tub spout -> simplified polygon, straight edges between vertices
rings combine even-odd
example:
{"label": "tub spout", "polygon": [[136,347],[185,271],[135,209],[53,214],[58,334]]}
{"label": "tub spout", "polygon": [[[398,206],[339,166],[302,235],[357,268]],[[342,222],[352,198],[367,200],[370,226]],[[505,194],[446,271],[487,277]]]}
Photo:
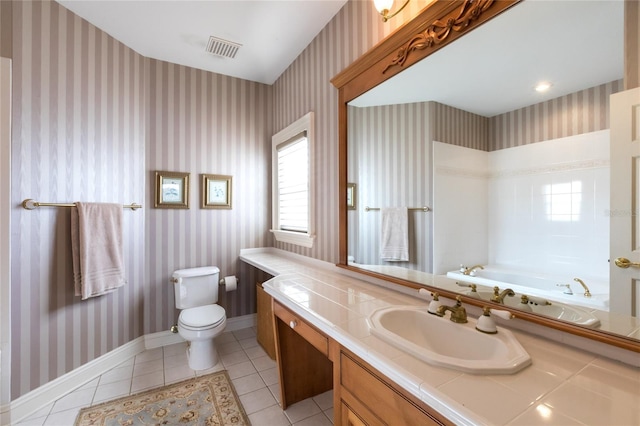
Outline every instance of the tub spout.
{"label": "tub spout", "polygon": [[502,304],[504,304],[504,299],[507,295],[511,297],[515,295],[515,293],[512,289],[508,288],[500,292],[499,287],[495,286],[494,289],[494,293],[492,297],[491,296],[491,301],[496,302]]}
{"label": "tub spout", "polygon": [[590,297],[592,296],[587,286],[584,282],[584,281],[579,278],[574,278],[574,282],[575,281],[581,284],[585,291],[584,296],[586,297]]}
{"label": "tub spout", "polygon": [[479,269],[483,269],[485,268],[481,265],[475,265],[471,267],[461,267],[461,272],[465,275],[471,276],[475,276],[476,270]]}

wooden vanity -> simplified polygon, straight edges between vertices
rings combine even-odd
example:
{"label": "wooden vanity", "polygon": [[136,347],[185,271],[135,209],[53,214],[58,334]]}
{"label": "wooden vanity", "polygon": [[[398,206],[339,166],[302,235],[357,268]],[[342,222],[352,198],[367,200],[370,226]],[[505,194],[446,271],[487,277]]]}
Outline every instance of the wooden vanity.
{"label": "wooden vanity", "polygon": [[[261,249],[243,253],[242,260],[275,276],[262,285],[271,311],[268,320],[268,330],[274,332],[282,408],[333,389],[334,425],[437,424],[475,425],[480,424],[548,424],[545,415],[552,415],[560,422],[590,424],[640,424],[637,387],[640,382],[640,370],[630,365],[621,364],[590,352],[548,339],[511,329],[532,359],[532,365],[512,375],[473,375],[451,369],[430,365],[371,335],[367,320],[378,308],[389,306],[424,306],[426,302],[416,295],[404,293],[350,277],[334,266],[274,249]],[[586,406],[582,400],[588,396],[595,402]],[[619,352],[615,359],[626,359],[627,354]],[[636,353],[628,353],[631,361]]]}
{"label": "wooden vanity", "polygon": [[415,425],[449,425],[453,424],[435,410],[406,392],[362,359],[274,300],[273,305],[273,315],[276,345],[276,353],[280,381],[282,408],[286,409],[289,405],[332,389],[334,393],[334,425],[379,425],[392,424]]}

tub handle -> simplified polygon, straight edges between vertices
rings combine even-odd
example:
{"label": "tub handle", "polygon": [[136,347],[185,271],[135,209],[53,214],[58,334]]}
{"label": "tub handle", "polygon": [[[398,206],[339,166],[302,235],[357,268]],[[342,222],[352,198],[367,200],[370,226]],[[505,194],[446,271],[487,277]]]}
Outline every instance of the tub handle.
{"label": "tub handle", "polygon": [[628,259],[623,257],[620,257],[615,259],[615,265],[621,268],[627,269],[625,268],[633,267],[640,268],[640,263],[636,262],[632,262]]}

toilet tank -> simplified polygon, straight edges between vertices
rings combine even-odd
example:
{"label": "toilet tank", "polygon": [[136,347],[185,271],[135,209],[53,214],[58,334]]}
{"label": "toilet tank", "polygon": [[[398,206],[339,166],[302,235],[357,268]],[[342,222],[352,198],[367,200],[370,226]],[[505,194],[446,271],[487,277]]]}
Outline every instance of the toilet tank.
{"label": "toilet tank", "polygon": [[202,267],[176,270],[172,276],[175,292],[175,305],[177,309],[184,309],[217,303],[218,299],[219,279],[219,269],[213,265],[208,267]]}

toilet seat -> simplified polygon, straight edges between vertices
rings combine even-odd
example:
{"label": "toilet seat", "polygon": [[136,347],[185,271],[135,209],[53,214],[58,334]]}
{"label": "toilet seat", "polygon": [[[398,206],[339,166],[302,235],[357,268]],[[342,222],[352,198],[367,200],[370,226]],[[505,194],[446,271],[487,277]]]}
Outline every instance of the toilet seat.
{"label": "toilet seat", "polygon": [[216,304],[212,304],[181,310],[178,321],[179,325],[186,329],[195,331],[214,328],[225,322],[226,316],[224,308]]}

